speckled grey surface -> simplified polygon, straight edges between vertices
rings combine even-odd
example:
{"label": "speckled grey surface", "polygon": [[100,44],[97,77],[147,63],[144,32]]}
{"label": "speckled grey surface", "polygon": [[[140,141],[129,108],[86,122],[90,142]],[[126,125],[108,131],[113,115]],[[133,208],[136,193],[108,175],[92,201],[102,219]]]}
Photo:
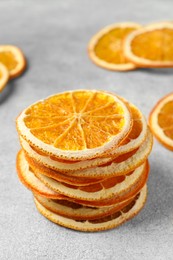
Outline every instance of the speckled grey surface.
{"label": "speckled grey surface", "polygon": [[97,233],[81,233],[60,227],[48,221],[36,212],[31,193],[20,184],[17,177],[15,167],[15,160],[16,154],[19,149],[19,144],[15,126],[15,119],[19,112],[32,102],[57,92],[69,89],[83,88],[94,89],[104,89],[115,92],[125,97],[139,107],[146,116],[159,98],[173,90],[173,70],[169,69],[151,70],[147,69],[124,73],[112,72],[101,69],[92,64],[87,56],[86,49],[87,43],[91,36],[104,26],[113,23],[123,21],[133,21],[141,23],[149,23],[153,21],[172,19],[173,0],[117,1],[96,0],[90,1],[86,0],[48,1],[6,1],[0,0],[0,40],[1,44],[14,44],[21,47],[26,55],[28,62],[28,69],[23,76],[10,82],[5,90],[0,96],[0,260],[19,260],[53,259],[62,260],[97,260],[132,259],[136,260],[151,259],[164,260],[173,259],[173,154],[162,147],[156,141],[150,158],[151,166],[151,174],[149,180],[149,192],[147,205],[135,219],[114,230]]}

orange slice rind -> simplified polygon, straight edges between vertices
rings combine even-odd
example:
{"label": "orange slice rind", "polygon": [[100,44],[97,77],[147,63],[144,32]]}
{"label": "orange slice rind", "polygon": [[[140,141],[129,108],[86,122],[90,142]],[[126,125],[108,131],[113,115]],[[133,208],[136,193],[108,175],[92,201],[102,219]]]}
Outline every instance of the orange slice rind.
{"label": "orange slice rind", "polygon": [[17,119],[17,128],[19,133],[28,143],[47,154],[52,155],[58,158],[63,158],[72,160],[87,159],[92,158],[105,153],[117,146],[128,134],[132,126],[132,121],[130,112],[126,105],[116,96],[103,91],[91,90],[78,90],[61,93],[50,97],[45,100],[35,103],[21,113]]}
{"label": "orange slice rind", "polygon": [[132,70],[136,68],[136,65],[135,65],[127,60],[124,56],[123,49],[123,44],[124,40],[128,34],[132,31],[137,29],[140,28],[140,25],[135,23],[130,22],[126,22],[124,23],[119,23],[108,26],[104,28],[100,31],[94,36],[93,36],[88,45],[88,51],[90,59],[97,65],[103,68],[111,70],[124,71],[128,70]]}
{"label": "orange slice rind", "polygon": [[[80,200],[87,200],[91,201],[111,198],[112,197],[117,197],[122,195],[125,191],[128,192],[131,188],[133,186],[137,183],[146,169],[146,165],[145,163],[139,167],[134,170],[130,175],[122,176],[116,179],[105,180],[101,180],[100,183],[80,187],[73,185],[68,185],[64,183],[59,182],[38,172],[32,172],[29,167],[29,165],[26,160],[22,151],[19,155],[18,163],[21,175],[26,176],[26,182],[32,184],[36,182],[35,178],[37,178],[44,184],[49,188],[54,191],[68,197],[73,198]],[[40,184],[36,184],[37,187]]]}
{"label": "orange slice rind", "polygon": [[140,67],[151,67],[155,68],[164,67],[173,67],[173,45],[172,41],[173,35],[173,24],[164,22],[162,23],[152,24],[144,27],[135,31],[131,33],[126,37],[126,41],[124,43],[124,53],[125,57],[135,64]]}
{"label": "orange slice rind", "polygon": [[153,137],[151,132],[148,128],[148,132],[147,137],[144,143],[135,151],[133,151],[129,153],[126,154],[128,155],[123,155],[114,159],[112,162],[105,165],[100,166],[86,169],[82,170],[79,170],[68,173],[72,176],[80,177],[101,178],[105,177],[106,178],[116,176],[124,175],[132,171],[136,168],[138,167],[145,162],[151,151],[153,143]]}
{"label": "orange slice rind", "polygon": [[81,204],[66,200],[62,200],[48,199],[39,195],[34,194],[34,196],[40,204],[44,206],[47,209],[55,213],[65,217],[77,220],[96,219],[100,217],[103,217],[112,214],[117,211],[128,205],[134,198],[131,198],[125,201],[116,204],[112,206],[102,207],[98,208],[94,207],[94,208],[82,205]]}
{"label": "orange slice rind", "polygon": [[64,197],[50,189],[45,185],[37,178],[36,178],[34,174],[26,168],[26,164],[22,161],[21,156],[22,158],[22,151],[20,151],[17,156],[17,159],[16,164],[18,176],[23,185],[35,193],[46,197],[49,198],[56,199]]}
{"label": "orange slice rind", "polygon": [[161,99],[155,106],[151,112],[149,118],[149,124],[152,131],[154,135],[160,143],[170,150],[173,151],[173,93],[170,93]]}
{"label": "orange slice rind", "polygon": [[18,47],[11,45],[0,45],[0,62],[4,64],[4,66],[8,69],[10,78],[14,78],[22,74],[26,67],[26,61],[23,53]]}
{"label": "orange slice rind", "polygon": [[[107,199],[113,197],[118,197],[122,195],[125,191],[127,192],[138,182],[146,168],[146,164],[143,164],[143,165],[139,167],[132,172],[132,174],[115,178],[111,178],[111,180],[104,180],[99,183],[86,186],[78,187],[79,186],[70,185],[70,186],[63,183],[58,182],[55,180],[39,173],[35,173],[36,177],[40,180],[47,186],[53,190],[65,196],[72,198],[79,199],[77,200],[95,201],[103,199]],[[112,184],[110,183],[111,181],[112,179]]]}
{"label": "orange slice rind", "polygon": [[137,197],[133,204],[129,205],[129,207],[126,206],[125,208],[109,216],[95,220],[78,221],[68,218],[59,215],[54,213],[47,209],[43,206],[35,199],[35,203],[37,208],[40,213],[48,219],[55,223],[65,227],[77,230],[84,231],[98,231],[110,229],[118,226],[135,216],[143,207],[146,201],[147,193],[147,187],[145,186],[141,191],[139,197]]}

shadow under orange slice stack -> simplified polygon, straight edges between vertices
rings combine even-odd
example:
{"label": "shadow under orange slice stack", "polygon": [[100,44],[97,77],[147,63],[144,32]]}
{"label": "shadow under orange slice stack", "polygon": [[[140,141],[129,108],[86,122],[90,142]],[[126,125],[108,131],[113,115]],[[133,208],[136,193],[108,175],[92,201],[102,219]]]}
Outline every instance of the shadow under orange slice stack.
{"label": "shadow under orange slice stack", "polygon": [[0,62],[6,67],[9,72],[10,79],[11,78],[15,78],[20,75],[22,74],[26,67],[26,61],[23,53],[18,47],[11,45],[0,45]]}
{"label": "shadow under orange slice stack", "polygon": [[135,64],[130,62],[124,55],[123,51],[123,47],[124,41],[127,35],[133,31],[134,31],[139,28],[140,28],[140,25],[135,23],[129,22],[125,22],[127,23],[119,23],[111,25],[106,27],[100,31],[94,36],[93,36],[88,45],[88,51],[90,59],[97,65],[106,69],[112,70],[123,71],[132,70],[136,68]]}
{"label": "shadow under orange slice stack", "polygon": [[153,109],[150,114],[149,119],[149,124],[152,131],[154,135],[162,145],[163,145],[170,150],[173,151],[173,93],[171,93],[167,95],[160,100],[158,102]]}
{"label": "shadow under orange slice stack", "polygon": [[147,191],[146,184],[149,172],[148,157],[151,151],[152,145],[152,135],[142,114],[136,107],[114,94],[103,91],[91,90],[77,90],[57,94],[34,104],[29,107],[22,112],[17,119],[17,128],[19,135],[22,148],[17,157],[17,167],[18,175],[22,183],[33,192],[36,205],[39,211],[50,220],[63,226],[83,231],[97,231],[112,228],[123,223],[138,213],[144,205],[146,199]]}
{"label": "shadow under orange slice stack", "polygon": [[131,33],[127,36],[124,45],[124,53],[125,57],[139,67],[153,68],[166,67],[173,67],[173,24],[164,22],[163,23],[153,24],[146,26]]}

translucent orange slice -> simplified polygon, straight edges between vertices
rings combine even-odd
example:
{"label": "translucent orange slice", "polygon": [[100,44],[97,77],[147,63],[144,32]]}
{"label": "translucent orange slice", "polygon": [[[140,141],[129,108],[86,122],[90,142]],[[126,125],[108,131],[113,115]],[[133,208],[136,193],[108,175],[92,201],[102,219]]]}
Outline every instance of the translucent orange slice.
{"label": "translucent orange slice", "polygon": [[20,75],[25,69],[26,65],[26,61],[24,55],[20,49],[18,47],[10,45],[0,45],[0,62],[4,64],[8,70],[9,72],[10,78],[14,78]]}
{"label": "translucent orange slice", "polygon": [[0,92],[4,89],[7,84],[7,83],[9,79],[9,73],[6,67],[1,63],[0,64]]}
{"label": "translucent orange slice", "polygon": [[28,143],[47,154],[52,155],[58,158],[64,158],[73,160],[93,158],[101,155],[107,152],[119,144],[124,139],[131,129],[132,125],[131,115],[127,105],[114,95],[103,91],[91,90],[77,90],[54,95],[42,101],[37,102],[26,109],[20,114],[17,120],[17,128],[19,133]]}
{"label": "translucent orange slice", "polygon": [[132,62],[138,66],[143,67],[173,67],[173,24],[169,23],[159,23],[157,24],[149,25],[133,32],[128,35],[124,44],[124,53],[127,58]]}
{"label": "translucent orange slice", "polygon": [[93,62],[97,65],[106,69],[122,71],[135,69],[136,67],[133,63],[129,62],[127,58],[125,58],[123,51],[123,46],[124,40],[129,33],[141,27],[140,26],[140,25],[133,23],[127,22],[129,23],[122,23],[114,24],[110,26],[106,27],[96,34],[90,41],[88,46],[88,50],[89,56]]}
{"label": "translucent orange slice", "polygon": [[167,148],[173,151],[173,93],[170,93],[161,99],[155,106],[151,112],[149,118],[149,124],[152,131],[154,135],[158,140],[162,144]]}

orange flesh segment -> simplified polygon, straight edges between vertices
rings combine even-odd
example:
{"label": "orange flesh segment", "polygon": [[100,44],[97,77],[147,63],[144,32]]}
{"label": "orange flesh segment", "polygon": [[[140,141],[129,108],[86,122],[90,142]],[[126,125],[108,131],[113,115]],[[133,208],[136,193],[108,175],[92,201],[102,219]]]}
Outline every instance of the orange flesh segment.
{"label": "orange flesh segment", "polygon": [[132,51],[136,56],[154,61],[173,61],[173,40],[172,42],[173,36],[173,30],[164,28],[166,29],[158,29],[140,34],[135,37],[131,44]]}
{"label": "orange flesh segment", "polygon": [[0,62],[4,64],[8,69],[9,71],[14,69],[17,65],[18,63],[16,59],[15,58],[14,54],[12,52],[8,51],[2,51],[4,52],[0,52]]}
{"label": "orange flesh segment", "polygon": [[97,43],[95,47],[95,51],[96,55],[97,56],[101,59],[107,62],[115,64],[121,64],[128,63],[128,60],[125,58],[122,50],[123,42],[126,36],[131,32],[135,30],[135,28],[116,28],[112,30],[111,30],[100,38]]}
{"label": "orange flesh segment", "polygon": [[3,76],[3,75],[1,71],[0,72],[0,80]]}
{"label": "orange flesh segment", "polygon": [[114,98],[103,93],[96,92],[85,92],[80,91],[72,93],[65,93],[51,97],[46,100],[33,105],[26,111],[26,116],[24,119],[25,124],[30,130],[32,134],[42,141],[48,144],[63,150],[74,150],[74,151],[99,147],[110,141],[115,136],[120,133],[125,123],[124,112],[120,104],[115,102]]}

